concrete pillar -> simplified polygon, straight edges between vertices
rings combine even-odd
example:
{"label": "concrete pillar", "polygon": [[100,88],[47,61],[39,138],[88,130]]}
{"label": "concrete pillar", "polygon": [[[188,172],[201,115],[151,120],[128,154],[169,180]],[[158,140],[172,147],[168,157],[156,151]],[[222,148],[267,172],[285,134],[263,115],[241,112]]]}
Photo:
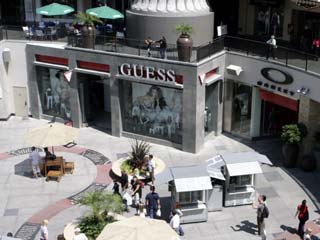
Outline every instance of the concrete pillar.
{"label": "concrete pillar", "polygon": [[307,127],[308,131],[308,135],[307,136],[303,141],[302,145],[303,149],[303,155],[308,154],[311,152],[314,145],[314,138],[315,132],[320,131],[320,103],[314,101],[304,96],[300,96],[299,111],[299,122],[304,123]]}
{"label": "concrete pillar", "polygon": [[[74,71],[73,73],[70,82],[70,100],[71,116],[74,128],[75,127],[82,127],[82,114],[81,110],[79,93],[78,88],[78,80],[77,75]],[[69,68],[70,70],[75,68],[77,65],[76,60],[74,55],[70,55],[69,60]]]}
{"label": "concrete pillar", "polygon": [[224,97],[223,112],[223,130],[227,132],[231,132],[232,124],[232,116],[233,96],[233,81],[231,80],[226,80],[225,83],[225,87],[224,91],[225,93]]}
{"label": "concrete pillar", "polygon": [[204,142],[204,121],[205,99],[205,86],[200,84],[197,78],[197,72],[196,68],[189,68],[184,71],[184,76],[183,103],[183,121],[182,126],[183,130],[182,137],[182,150],[185,151],[195,153],[199,151]]}
{"label": "concrete pillar", "polygon": [[259,88],[255,87],[252,87],[252,100],[251,113],[250,132],[250,137],[256,137],[260,136],[261,109],[261,99],[259,93]]}
{"label": "concrete pillar", "polygon": [[121,96],[119,96],[119,85],[120,83],[118,79],[116,79],[117,71],[117,66],[116,64],[113,66],[110,65],[110,71],[111,75],[110,80],[110,93],[111,113],[111,123],[112,135],[114,136],[121,137],[122,127],[121,108],[120,103],[121,99]]}

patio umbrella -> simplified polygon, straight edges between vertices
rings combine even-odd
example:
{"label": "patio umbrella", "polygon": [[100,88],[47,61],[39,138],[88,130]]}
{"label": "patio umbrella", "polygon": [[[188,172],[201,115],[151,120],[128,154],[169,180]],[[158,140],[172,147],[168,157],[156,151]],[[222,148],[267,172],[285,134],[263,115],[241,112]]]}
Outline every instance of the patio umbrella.
{"label": "patio umbrella", "polygon": [[157,220],[148,218],[144,218],[135,216],[130,218],[112,223],[107,225],[103,230],[96,240],[124,240],[122,239],[129,240],[162,240],[166,239],[173,240],[178,240],[180,239],[176,232],[169,226],[169,224],[162,220]]}
{"label": "patio umbrella", "polygon": [[64,5],[56,3],[52,3],[52,4],[47,5],[36,9],[36,13],[39,14],[49,16],[61,15],[65,15],[69,13],[74,12],[74,8],[71,7],[67,5]]}
{"label": "patio umbrella", "polygon": [[124,18],[123,14],[116,10],[107,6],[103,6],[101,7],[94,8],[88,9],[87,8],[86,13],[97,17],[99,18],[110,19],[117,19]]}
{"label": "patio umbrella", "polygon": [[54,146],[58,146],[67,144],[73,141],[76,137],[78,133],[78,129],[58,123],[53,123],[55,124],[49,124],[39,128],[34,129],[29,132],[25,134],[24,139],[30,144],[34,146],[41,147],[47,147],[52,146],[52,150]]}

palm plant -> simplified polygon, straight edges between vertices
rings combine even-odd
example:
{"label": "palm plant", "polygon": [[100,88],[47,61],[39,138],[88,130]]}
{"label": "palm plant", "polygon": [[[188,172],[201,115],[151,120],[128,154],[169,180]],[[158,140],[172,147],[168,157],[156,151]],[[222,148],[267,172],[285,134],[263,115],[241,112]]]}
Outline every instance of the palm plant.
{"label": "palm plant", "polygon": [[76,17],[77,21],[81,22],[84,25],[88,25],[92,26],[96,23],[102,23],[102,21],[100,19],[93,15],[88,14],[84,12],[79,12],[81,13],[76,14]]}
{"label": "palm plant", "polygon": [[176,25],[175,29],[177,33],[181,34],[182,35],[190,35],[192,33],[193,29],[191,25],[182,23],[183,24],[180,24]]}
{"label": "palm plant", "polygon": [[144,158],[149,152],[151,147],[147,142],[143,141],[138,141],[136,138],[131,144],[131,151],[130,155],[129,164],[134,170],[136,168],[141,169],[144,164]]}

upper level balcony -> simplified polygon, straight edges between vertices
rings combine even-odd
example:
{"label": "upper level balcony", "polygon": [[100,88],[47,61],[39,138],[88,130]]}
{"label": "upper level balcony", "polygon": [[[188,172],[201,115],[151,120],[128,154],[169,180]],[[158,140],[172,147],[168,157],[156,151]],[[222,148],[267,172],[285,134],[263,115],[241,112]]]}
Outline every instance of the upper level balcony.
{"label": "upper level balcony", "polygon": [[[250,39],[231,36],[225,36],[213,40],[213,41],[192,49],[191,63],[198,63],[222,51],[229,52],[233,52],[241,55],[268,61],[307,72],[316,75],[320,75],[320,63],[319,59],[320,53],[320,46],[314,45],[314,53],[303,52],[296,49],[284,47],[279,44],[271,53],[269,44],[264,42],[251,40]],[[32,41],[59,43],[72,48],[83,48],[83,44],[84,36],[67,33],[66,29],[58,29],[53,36],[51,31],[47,33],[44,30],[42,35],[39,31],[29,34],[24,33],[21,27],[12,27],[2,26],[0,30],[0,39]],[[100,51],[137,56],[148,58],[147,47],[143,39],[129,39],[120,34],[113,36],[105,34],[97,34],[95,37],[95,42],[93,51]],[[167,44],[165,60],[179,61],[177,47],[175,44]],[[151,48],[151,53],[149,57],[154,59],[161,58],[158,43],[154,43]]]}

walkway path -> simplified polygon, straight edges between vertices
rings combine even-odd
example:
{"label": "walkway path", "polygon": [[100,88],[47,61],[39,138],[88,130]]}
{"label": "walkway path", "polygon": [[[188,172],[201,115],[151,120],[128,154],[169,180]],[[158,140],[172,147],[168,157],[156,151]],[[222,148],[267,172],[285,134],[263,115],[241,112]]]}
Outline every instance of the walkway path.
{"label": "walkway path", "polygon": [[[55,239],[56,235],[62,232],[65,224],[82,215],[86,209],[77,205],[72,205],[72,201],[80,195],[76,194],[81,192],[89,186],[93,187],[99,186],[111,188],[110,180],[107,176],[107,172],[111,165],[106,163],[120,158],[130,150],[130,139],[113,137],[90,128],[81,128],[76,147],[68,149],[63,148],[57,149],[57,154],[63,154],[64,158],[75,160],[76,170],[73,175],[65,175],[59,184],[53,181],[46,182],[42,179],[35,180],[21,174],[15,174],[15,166],[24,161],[27,155],[22,150],[15,157],[13,150],[22,149],[29,146],[23,142],[23,134],[33,128],[48,122],[34,119],[24,120],[14,117],[6,122],[0,122],[0,165],[0,198],[0,234],[10,231],[21,235],[21,226],[34,232],[42,218],[50,218],[49,228],[51,239]],[[264,173],[257,178],[257,192],[267,195],[270,212],[270,216],[267,221],[268,240],[282,235],[285,230],[290,230],[297,226],[297,220],[293,218],[296,206],[303,199],[307,199],[310,211],[310,220],[319,217],[319,185],[320,173],[304,173],[297,169],[288,170],[281,168],[280,143],[275,141],[243,142],[239,139],[222,135],[215,138],[209,138],[204,147],[198,154],[185,153],[173,148],[152,144],[152,153],[165,161],[167,167],[182,165],[196,164],[224,151],[230,151],[235,152],[255,149],[268,155],[275,165],[274,167],[263,166]],[[210,213],[208,222],[183,225],[186,235],[183,239],[216,239],[227,240],[232,239],[243,240],[260,239],[255,233],[255,211],[249,206],[223,208],[221,212]],[[168,217],[169,199],[168,185],[156,182],[156,188],[161,197],[164,218]],[[106,157],[103,161],[89,159],[94,156]],[[295,239],[292,234],[288,239]],[[148,188],[144,188],[145,195]],[[132,215],[134,211],[127,215]]]}

